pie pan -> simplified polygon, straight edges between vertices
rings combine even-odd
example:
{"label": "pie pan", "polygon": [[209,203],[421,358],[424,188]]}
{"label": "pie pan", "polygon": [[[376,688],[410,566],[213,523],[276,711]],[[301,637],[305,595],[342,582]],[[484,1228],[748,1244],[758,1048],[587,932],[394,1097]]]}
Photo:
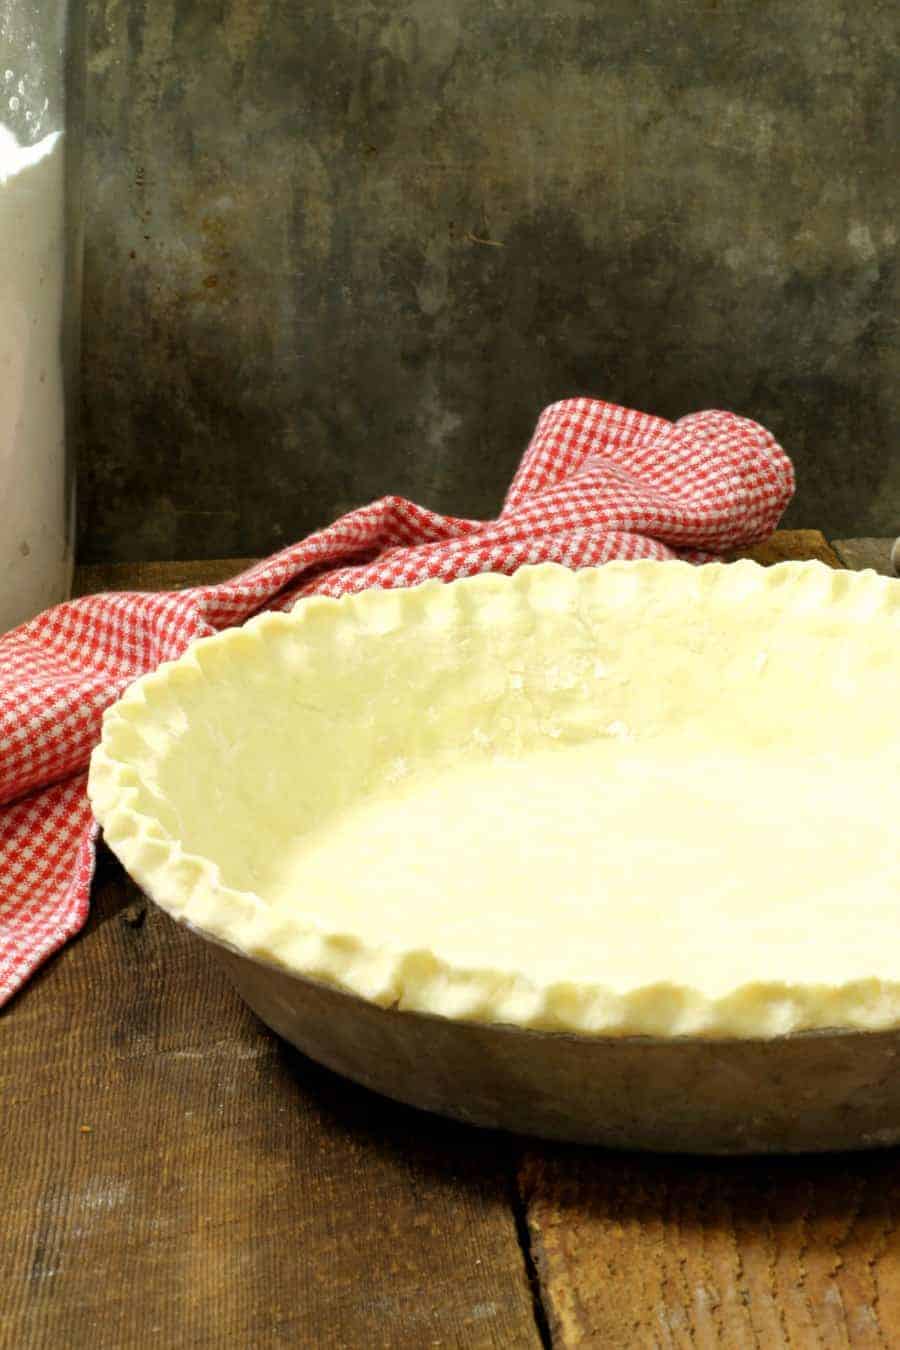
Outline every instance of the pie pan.
{"label": "pie pan", "polygon": [[107,714],[88,783],[108,844],[153,900],[212,944],[243,998],[268,1025],[314,1059],[384,1094],[473,1123],[617,1147],[706,1152],[790,1151],[883,1146],[900,1140],[900,949],[896,912],[900,867],[890,810],[900,751],[892,676],[900,618],[900,585],[869,573],[836,573],[816,563],[706,565],[634,562],[575,572],[553,565],[334,600],[319,597],[206,640],[135,684]]}

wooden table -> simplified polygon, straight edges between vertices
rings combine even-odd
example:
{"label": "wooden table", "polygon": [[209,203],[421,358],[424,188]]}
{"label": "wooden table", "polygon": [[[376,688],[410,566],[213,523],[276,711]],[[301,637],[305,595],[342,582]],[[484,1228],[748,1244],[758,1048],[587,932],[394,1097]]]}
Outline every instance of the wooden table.
{"label": "wooden table", "polygon": [[[145,902],[109,854],[100,851],[90,922],[84,933],[42,971],[0,1020],[0,1344],[4,1347],[347,1347],[762,1347],[900,1346],[900,1157],[895,1153],[740,1161],[621,1155],[479,1132],[395,1105],[337,1078],[284,1046],[248,1013],[199,942]],[[231,574],[230,562],[81,569],[79,589],[181,585]],[[758,553],[762,560],[814,556],[839,566],[839,558],[816,532],[781,533]],[[858,566],[861,540],[837,552]],[[861,559],[887,560],[884,540]]]}

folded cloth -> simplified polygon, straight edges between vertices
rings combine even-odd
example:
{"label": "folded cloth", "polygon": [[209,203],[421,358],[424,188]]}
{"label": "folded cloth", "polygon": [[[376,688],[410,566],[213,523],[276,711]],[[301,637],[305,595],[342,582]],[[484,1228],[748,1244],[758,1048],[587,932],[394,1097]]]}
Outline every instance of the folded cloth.
{"label": "folded cloth", "polygon": [[792,463],[767,431],[752,421],[719,410],[694,414],[675,423],[589,398],[554,403],[543,412],[496,521],[484,522],[440,516],[393,495],[353,511],[325,529],[263,561],[226,583],[173,593],[116,593],[87,597],[55,607],[0,639],[0,804],[0,914],[0,1004],[9,999],[39,965],[83,927],[87,914],[97,831],[86,796],[86,766],[100,732],[102,713],[139,675],[182,653],[193,640],[242,622],[261,609],[288,609],[302,596],[410,586],[430,578],[445,580],[487,571],[511,573],[524,564],[552,561],[577,569],[617,558],[703,561],[763,539],[774,528],[794,489]]}

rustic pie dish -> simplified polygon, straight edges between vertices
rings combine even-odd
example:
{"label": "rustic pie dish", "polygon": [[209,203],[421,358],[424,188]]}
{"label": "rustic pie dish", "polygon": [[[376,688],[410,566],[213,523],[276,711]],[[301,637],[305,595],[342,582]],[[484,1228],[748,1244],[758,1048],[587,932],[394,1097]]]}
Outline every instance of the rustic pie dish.
{"label": "rustic pie dish", "polygon": [[246,1001],[276,1031],[326,1065],[398,1099],[478,1123],[616,1146],[703,1151],[793,1150],[869,1146],[900,1141],[900,865],[895,826],[900,737],[897,691],[900,583],[799,562],[766,569],[745,560],[734,564],[619,562],[576,572],[554,565],[342,598],[315,598],[196,643],[179,659],[138,680],[108,712],[90,771],[90,798],[108,844],[156,904],[212,942]]}

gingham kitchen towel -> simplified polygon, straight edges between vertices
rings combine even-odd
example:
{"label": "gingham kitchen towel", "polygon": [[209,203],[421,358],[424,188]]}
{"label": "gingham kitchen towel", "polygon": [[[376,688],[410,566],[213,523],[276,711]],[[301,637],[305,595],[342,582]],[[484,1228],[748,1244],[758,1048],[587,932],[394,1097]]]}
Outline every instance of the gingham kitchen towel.
{"label": "gingham kitchen towel", "polygon": [[120,593],[88,597],[58,606],[0,639],[0,944],[0,1004],[9,999],[37,967],[81,928],[87,916],[97,830],[85,795],[86,765],[99,735],[102,712],[135,678],[181,653],[195,639],[242,622],[263,608],[287,609],[301,596],[408,586],[432,577],[444,580],[486,571],[510,573],[524,564],[552,561],[580,569],[616,558],[704,560],[762,539],[774,528],[794,489],[792,464],[768,432],[750,420],[719,411],[697,413],[676,423],[584,397],[554,404],[544,411],[496,521],[480,522],[440,516],[397,497],[386,497],[351,514],[223,584],[164,594]]}

